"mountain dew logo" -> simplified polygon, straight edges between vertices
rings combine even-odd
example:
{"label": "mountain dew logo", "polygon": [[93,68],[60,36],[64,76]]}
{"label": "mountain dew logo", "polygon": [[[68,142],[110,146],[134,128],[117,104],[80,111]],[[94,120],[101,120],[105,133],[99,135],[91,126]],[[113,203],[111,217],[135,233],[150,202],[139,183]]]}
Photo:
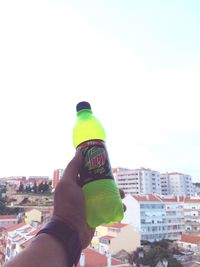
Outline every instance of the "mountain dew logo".
{"label": "mountain dew logo", "polygon": [[86,158],[86,167],[90,170],[99,168],[105,165],[106,161],[106,152],[104,148],[100,147],[92,147],[87,151]]}

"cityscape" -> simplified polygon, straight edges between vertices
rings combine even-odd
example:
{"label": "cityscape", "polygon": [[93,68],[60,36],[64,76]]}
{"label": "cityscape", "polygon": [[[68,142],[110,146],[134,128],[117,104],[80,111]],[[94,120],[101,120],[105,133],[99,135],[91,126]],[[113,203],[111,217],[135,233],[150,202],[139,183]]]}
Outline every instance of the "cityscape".
{"label": "cityscape", "polygon": [[[116,190],[122,215],[125,208],[124,217],[117,217],[119,221],[98,226],[88,247],[82,251],[77,267],[200,267],[200,125],[199,120],[200,108],[199,99],[200,77],[200,0],[174,0],[170,1],[152,0],[131,0],[125,1],[109,0],[40,0],[36,1],[18,0],[0,1],[0,126],[0,267],[7,263],[22,251],[32,247],[35,237],[42,227],[51,220],[54,212],[54,198],[58,188],[65,189],[58,186],[67,164],[73,157],[78,145],[74,137],[74,130],[78,116],[77,103],[84,101],[89,102],[95,119],[102,123],[103,140],[105,141],[112,169],[109,173],[109,178],[114,179],[120,191]],[[47,265],[63,259],[59,253],[50,253],[50,238],[47,234],[46,244],[41,242],[42,249],[38,249],[41,258],[33,257],[32,266],[42,258]],[[115,210],[110,199],[107,211],[109,216]],[[67,213],[69,222],[74,226],[78,222],[73,218],[72,214]],[[62,200],[55,205],[62,210],[68,203]],[[96,202],[92,200],[94,210],[98,215]],[[83,227],[87,230],[86,220],[83,220]],[[80,237],[83,231],[76,226]],[[67,198],[69,194],[56,194]],[[124,191],[123,206],[119,198],[123,196]],[[95,136],[84,140],[99,139]],[[75,186],[82,197],[81,189]],[[75,200],[77,195],[70,190]],[[57,241],[54,246],[60,250]],[[84,128],[85,134],[90,126]],[[92,126],[92,133],[96,132]]]}
{"label": "cityscape", "polygon": [[[192,178],[190,175],[177,172],[170,173],[163,173],[147,168],[129,169],[128,168],[112,168],[114,178],[119,188],[123,190],[125,194],[123,202],[126,206],[126,211],[123,220],[110,225],[102,225],[97,227],[93,238],[88,248],[83,251],[79,262],[79,266],[147,266],[151,267],[168,266],[200,266],[200,183],[192,183]],[[0,263],[1,265],[19,253],[30,244],[41,227],[50,220],[53,209],[53,195],[56,187],[63,175],[64,169],[55,169],[51,177],[45,176],[20,176],[4,177],[0,178],[0,192],[1,204],[0,227]]]}

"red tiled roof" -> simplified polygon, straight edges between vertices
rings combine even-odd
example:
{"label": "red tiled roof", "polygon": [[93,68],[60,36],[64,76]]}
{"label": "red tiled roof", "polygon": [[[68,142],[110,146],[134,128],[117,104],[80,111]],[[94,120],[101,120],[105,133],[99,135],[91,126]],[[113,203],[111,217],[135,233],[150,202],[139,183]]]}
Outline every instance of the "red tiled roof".
{"label": "red tiled roof", "polygon": [[27,233],[33,229],[34,228],[30,226],[28,227],[23,229],[22,233]]}
{"label": "red tiled roof", "polygon": [[116,222],[118,223],[114,223],[110,225],[108,225],[108,227],[117,228],[122,228],[128,225],[129,224],[123,224],[125,223]]}
{"label": "red tiled roof", "polygon": [[[107,266],[107,259],[106,255],[103,255],[91,249],[87,248],[84,250],[83,251],[85,255],[85,267],[103,267]],[[122,262],[116,259],[112,258],[112,266],[118,265],[123,263]],[[80,267],[80,264],[78,264],[78,267]],[[129,266],[128,264],[127,266]]]}
{"label": "red tiled roof", "polygon": [[16,230],[19,228],[23,227],[23,226],[27,224],[25,223],[19,223],[21,224],[17,224],[6,229],[6,232],[8,232]]}
{"label": "red tiled roof", "polygon": [[27,235],[27,236],[36,235],[39,231],[39,229],[36,229],[34,230]]}
{"label": "red tiled roof", "polygon": [[182,196],[178,196],[180,197],[176,196],[174,197],[169,198],[163,197],[158,197],[164,202],[183,202],[184,201],[184,197]]}
{"label": "red tiled roof", "polygon": [[25,248],[29,246],[31,244],[35,237],[33,237],[21,244],[22,247]]}
{"label": "red tiled roof", "polygon": [[0,220],[6,219],[4,220],[9,219],[17,219],[17,216],[15,215],[0,215]]}
{"label": "red tiled roof", "polygon": [[182,243],[183,242],[189,243],[196,244],[200,243],[200,236],[196,236],[187,234],[182,234],[181,239]]}
{"label": "red tiled roof", "polygon": [[117,223],[108,224],[104,224],[100,225],[108,228],[110,227],[113,228],[122,228],[128,225],[128,224],[121,223],[119,222],[115,222]]}
{"label": "red tiled roof", "polygon": [[103,236],[100,238],[106,240],[110,240],[115,237],[107,235],[106,235],[104,236]]}
{"label": "red tiled roof", "polygon": [[16,235],[11,238],[14,239],[15,239],[20,237],[19,233],[18,235],[17,233]]}
{"label": "red tiled roof", "polygon": [[161,200],[159,199],[160,198],[152,194],[147,194],[149,195],[132,195],[132,197],[136,199],[138,202],[161,202]]}
{"label": "red tiled roof", "polygon": [[186,197],[185,198],[184,202],[187,203],[199,203],[200,205],[200,198],[196,198]]}

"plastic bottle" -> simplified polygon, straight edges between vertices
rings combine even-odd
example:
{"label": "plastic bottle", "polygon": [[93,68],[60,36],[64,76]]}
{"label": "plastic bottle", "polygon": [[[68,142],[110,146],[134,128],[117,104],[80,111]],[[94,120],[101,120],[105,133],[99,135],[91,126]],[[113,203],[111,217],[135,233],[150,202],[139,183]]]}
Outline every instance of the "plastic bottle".
{"label": "plastic bottle", "polygon": [[82,151],[84,158],[83,166],[80,172],[80,182],[85,198],[86,203],[87,221],[91,227],[96,227],[104,223],[109,224],[113,222],[120,221],[123,219],[124,211],[119,191],[114,180],[105,144],[106,137],[104,129],[102,125],[97,118],[94,117],[89,102],[81,102],[76,105],[77,115],[77,120],[73,132],[73,143],[76,149],[78,148]]}

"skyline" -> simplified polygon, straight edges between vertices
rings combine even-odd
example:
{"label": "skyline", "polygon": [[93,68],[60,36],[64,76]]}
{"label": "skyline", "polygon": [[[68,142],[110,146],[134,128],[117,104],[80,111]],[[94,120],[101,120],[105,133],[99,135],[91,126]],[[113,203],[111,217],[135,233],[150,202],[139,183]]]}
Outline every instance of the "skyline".
{"label": "skyline", "polygon": [[107,145],[112,167],[138,168],[143,167],[163,172],[177,171],[191,175],[194,181],[200,181],[200,131],[199,118],[200,110],[198,93],[200,86],[200,37],[199,33],[200,19],[200,1],[169,1],[164,3],[159,1],[114,1],[51,1],[13,1],[0,3],[0,31],[2,38],[0,53],[0,119],[1,123],[0,142],[0,177],[18,175],[52,175],[54,169],[64,168],[75,152],[72,143],[72,129],[76,119],[75,106],[80,101],[85,100],[90,102],[94,113],[102,122],[107,134]]}

